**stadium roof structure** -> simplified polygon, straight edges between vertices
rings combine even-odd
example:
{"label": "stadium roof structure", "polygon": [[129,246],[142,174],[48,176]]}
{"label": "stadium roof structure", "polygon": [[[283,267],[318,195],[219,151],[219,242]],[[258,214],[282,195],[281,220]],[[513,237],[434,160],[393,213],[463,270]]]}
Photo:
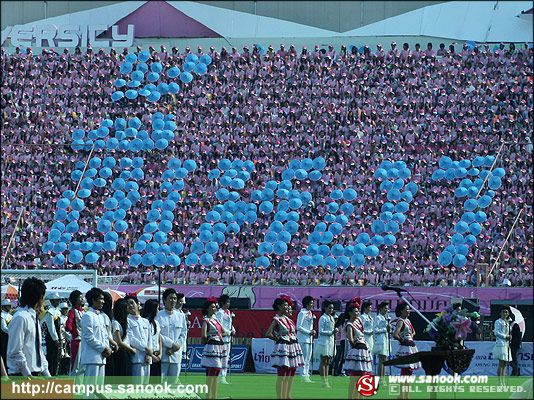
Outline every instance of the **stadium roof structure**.
{"label": "stadium roof structure", "polygon": [[[117,4],[40,20],[21,25],[28,28],[34,25],[52,24],[57,26],[64,25],[86,25],[92,23],[112,25],[119,25],[119,32],[125,31],[128,24],[135,24],[135,36],[139,38],[157,37],[256,38],[264,38],[285,36],[292,37],[327,37],[336,36],[336,32],[273,18],[260,16],[187,1],[126,1]],[[13,27],[7,27],[2,32],[2,43],[9,38],[9,33]],[[104,32],[103,37],[108,36],[109,32]]]}
{"label": "stadium roof structure", "polygon": [[[57,26],[70,25],[104,24],[108,26],[119,25],[119,32],[125,32],[127,24],[135,24],[135,38],[210,38],[231,39],[280,38],[332,38],[343,39],[349,37],[426,37],[479,42],[532,42],[532,1],[453,1],[425,7],[342,33],[273,18],[255,15],[189,1],[125,1],[120,3],[36,21],[21,26],[30,28],[36,25],[52,24]],[[1,43],[6,42],[13,27],[9,26],[2,31]],[[100,38],[110,36],[111,29],[99,35]]]}
{"label": "stadium roof structure", "polygon": [[425,7],[342,33],[341,36],[421,36],[480,42],[531,42],[533,27],[532,19],[521,18],[522,13],[532,8],[532,1],[453,1]]}

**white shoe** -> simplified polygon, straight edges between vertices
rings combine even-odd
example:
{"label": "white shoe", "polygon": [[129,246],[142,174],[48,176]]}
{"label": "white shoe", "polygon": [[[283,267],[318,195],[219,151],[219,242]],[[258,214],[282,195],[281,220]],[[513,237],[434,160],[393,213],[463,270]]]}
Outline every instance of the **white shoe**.
{"label": "white shoe", "polygon": [[314,383],[310,378],[309,376],[303,376],[302,378],[301,376],[301,381],[307,383]]}
{"label": "white shoe", "polygon": [[221,384],[226,385],[230,384],[229,381],[228,383],[225,377],[221,377],[218,379],[218,383]]}
{"label": "white shoe", "polygon": [[322,387],[328,388],[332,388],[331,387],[328,382],[323,382],[322,385]]}

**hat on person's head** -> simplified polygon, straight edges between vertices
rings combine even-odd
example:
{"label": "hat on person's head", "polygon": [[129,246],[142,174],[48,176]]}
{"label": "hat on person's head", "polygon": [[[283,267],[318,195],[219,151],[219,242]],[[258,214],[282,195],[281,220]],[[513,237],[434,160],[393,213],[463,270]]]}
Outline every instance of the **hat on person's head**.
{"label": "hat on person's head", "polygon": [[68,309],[69,307],[67,303],[66,302],[62,302],[61,304],[60,302],[59,309],[66,309],[64,308]]}
{"label": "hat on person's head", "polygon": [[46,299],[49,300],[59,300],[61,299],[60,295],[56,292],[54,292],[46,295]]}
{"label": "hat on person's head", "polygon": [[11,299],[5,299],[3,300],[2,301],[1,306],[12,306],[12,304],[10,300]]}
{"label": "hat on person's head", "polygon": [[475,311],[476,312],[472,312],[471,314],[471,318],[480,318],[480,314],[479,313]]}

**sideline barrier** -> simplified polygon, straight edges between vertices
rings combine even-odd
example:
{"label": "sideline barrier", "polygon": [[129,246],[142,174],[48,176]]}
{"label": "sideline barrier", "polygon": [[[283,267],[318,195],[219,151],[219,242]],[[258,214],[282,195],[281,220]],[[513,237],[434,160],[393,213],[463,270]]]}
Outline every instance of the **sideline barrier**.
{"label": "sideline barrier", "polygon": [[[490,357],[495,342],[467,341],[465,344],[466,348],[475,349],[475,354],[469,367],[463,375],[481,375],[496,376],[498,361]],[[264,338],[258,339],[253,337],[252,342],[251,350],[255,368],[257,373],[276,373],[276,369],[271,366],[270,357],[274,344],[272,340]],[[533,342],[523,342],[522,347],[518,353],[518,359],[520,371],[522,376],[533,376]],[[419,351],[429,351],[436,343],[432,341],[416,341]],[[390,368],[386,368],[386,375],[400,375],[400,369],[392,367],[390,372]],[[314,357],[313,364],[314,371],[318,369],[319,363],[318,357]],[[398,347],[397,341],[392,342],[392,354],[395,354]],[[414,375],[426,375],[422,369],[414,372]],[[441,371],[440,375],[449,375],[445,368]],[[374,368],[378,361],[375,356]]]}

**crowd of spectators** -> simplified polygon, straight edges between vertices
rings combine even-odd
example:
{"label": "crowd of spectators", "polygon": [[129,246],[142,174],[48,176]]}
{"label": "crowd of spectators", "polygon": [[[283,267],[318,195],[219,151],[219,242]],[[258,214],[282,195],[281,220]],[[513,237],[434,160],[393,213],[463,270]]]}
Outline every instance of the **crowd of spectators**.
{"label": "crowd of spectators", "polygon": [[[69,144],[74,129],[90,130],[104,119],[139,117],[147,128],[153,113],[174,114],[179,132],[166,150],[145,152],[144,179],[139,182],[142,198],[126,217],[130,228],[119,236],[116,251],[101,251],[99,263],[92,266],[71,265],[67,268],[97,268],[102,275],[124,275],[132,283],[154,281],[153,267],[130,268],[128,261],[145,223],[150,204],[160,197],[161,174],[170,158],[194,159],[199,167],[185,183],[169,240],[183,242],[186,248],[181,267],[166,272],[165,280],[204,283],[225,282],[259,284],[357,284],[476,285],[485,280],[486,264],[493,264],[519,212],[523,209],[489,284],[494,285],[532,286],[532,133],[533,49],[528,45],[501,44],[495,51],[489,45],[433,50],[430,42],[425,50],[405,44],[400,52],[392,42],[391,49],[346,47],[296,51],[294,46],[267,49],[263,55],[259,46],[217,51],[212,47],[205,52],[214,59],[206,75],[196,77],[176,94],[163,96],[158,103],[149,103],[141,95],[135,100],[110,101],[114,81],[121,76],[119,67],[128,51],[64,50],[63,54],[51,49],[33,55],[30,49],[9,54],[2,48],[2,237],[2,248],[7,250],[21,207],[25,208],[4,268],[22,269],[39,267],[53,268],[53,254],[44,254],[41,249],[52,226],[55,206],[63,191],[76,188],[69,175],[78,161],[87,159],[87,152],[74,152]],[[208,179],[208,173],[222,158],[252,160],[256,168],[240,195],[248,203],[251,192],[270,180],[280,180],[291,159],[323,157],[328,161],[320,182],[306,180],[294,185],[313,194],[313,200],[300,214],[299,228],[284,256],[273,256],[269,272],[256,267],[257,249],[273,217],[260,215],[256,223],[244,225],[238,234],[227,235],[211,268],[185,266],[183,261],[207,214],[215,204],[216,183]],[[405,161],[419,187],[394,245],[383,249],[378,257],[367,260],[366,266],[342,271],[320,267],[306,270],[297,265],[298,257],[305,254],[308,232],[327,215],[326,206],[334,189],[352,187],[358,193],[349,225],[331,244],[354,245],[358,233],[369,231],[386,199],[372,174],[384,159]],[[501,186],[487,210],[488,218],[468,255],[466,268],[440,267],[437,256],[450,241],[463,210],[463,201],[453,196],[458,181],[431,180],[440,158],[446,155],[457,161],[496,153],[504,143],[499,165],[507,171]],[[95,216],[102,215],[110,187],[95,188],[80,219],[79,241],[104,240],[96,228]],[[151,61],[160,61],[165,69],[175,66],[181,68],[189,53],[205,54],[203,49],[151,48]],[[123,152],[113,150],[117,159]]]}

